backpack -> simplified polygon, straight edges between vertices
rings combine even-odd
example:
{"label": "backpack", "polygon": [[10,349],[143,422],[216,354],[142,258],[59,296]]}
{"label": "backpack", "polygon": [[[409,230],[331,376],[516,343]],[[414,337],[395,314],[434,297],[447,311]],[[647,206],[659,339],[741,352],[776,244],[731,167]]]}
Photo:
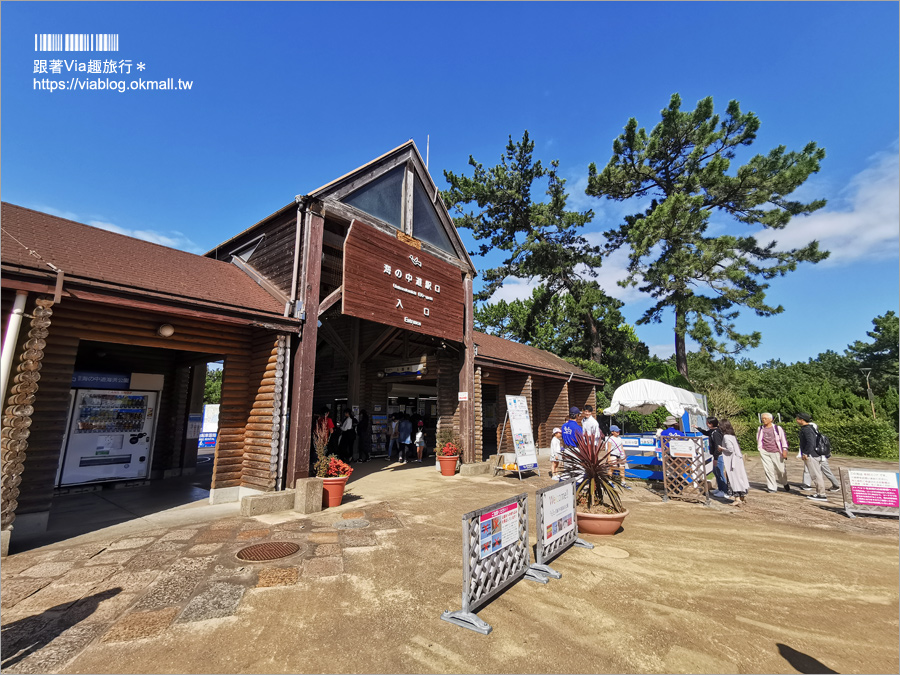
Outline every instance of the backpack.
{"label": "backpack", "polygon": [[825,435],[817,431],[816,442],[816,451],[820,456],[824,456],[826,458],[830,458],[832,449],[830,439]]}

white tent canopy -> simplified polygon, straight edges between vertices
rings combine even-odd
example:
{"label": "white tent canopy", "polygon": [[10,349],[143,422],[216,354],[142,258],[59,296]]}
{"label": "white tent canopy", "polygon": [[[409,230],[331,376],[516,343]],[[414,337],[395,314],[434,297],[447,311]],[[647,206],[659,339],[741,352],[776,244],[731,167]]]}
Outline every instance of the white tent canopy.
{"label": "white tent canopy", "polygon": [[707,411],[702,406],[694,394],[686,390],[656,381],[644,379],[639,379],[622,385],[614,392],[610,406],[602,411],[607,415],[614,415],[621,411],[635,411],[641,414],[649,414],[662,405],[673,416],[681,418],[685,411],[698,415],[707,415]]}

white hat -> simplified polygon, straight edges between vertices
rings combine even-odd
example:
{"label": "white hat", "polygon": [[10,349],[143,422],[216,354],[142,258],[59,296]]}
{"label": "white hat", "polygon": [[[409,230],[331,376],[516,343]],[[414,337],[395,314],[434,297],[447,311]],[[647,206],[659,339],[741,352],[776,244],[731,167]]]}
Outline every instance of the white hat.
{"label": "white hat", "polygon": [[562,432],[561,428],[557,427],[555,427],[552,432],[552,434],[561,433],[563,433]]}

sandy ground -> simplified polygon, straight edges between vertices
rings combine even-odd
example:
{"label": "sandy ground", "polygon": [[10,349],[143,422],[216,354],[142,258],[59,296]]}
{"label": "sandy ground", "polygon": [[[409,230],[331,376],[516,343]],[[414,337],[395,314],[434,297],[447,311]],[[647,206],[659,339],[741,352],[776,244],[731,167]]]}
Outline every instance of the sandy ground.
{"label": "sandy ground", "polygon": [[[159,579],[90,625],[100,626],[77,642],[86,621],[69,626],[30,656],[15,663],[9,672],[124,673],[162,672],[347,673],[604,673],[801,672],[896,673],[898,664],[898,519],[845,516],[834,493],[826,506],[809,501],[802,494],[764,493],[759,458],[747,457],[752,489],[746,508],[665,501],[639,483],[623,497],[630,512],[622,531],[612,537],[583,537],[596,544],[593,550],[570,548],[550,564],[563,575],[545,586],[522,579],[476,612],[494,631],[486,637],[440,620],[441,611],[461,608],[461,514],[501,499],[550,484],[545,474],[520,482],[514,477],[441,477],[430,463],[389,468],[372,462],[353,479],[345,505],[302,519],[307,553],[302,563],[288,559],[242,571],[224,591],[240,585],[240,597],[229,613],[206,612],[199,598],[210,597],[208,577],[190,594],[166,606]],[[225,540],[218,556],[230,555],[254,533],[301,528],[297,514],[275,514],[252,519],[217,520],[186,534],[176,562],[227,526],[245,541]],[[3,581],[17,581],[43,555],[47,565],[84,543],[73,541],[10,557],[3,570]],[[897,470],[897,463],[835,458],[831,465]],[[340,522],[367,519],[363,539],[346,540]],[[20,621],[42,613],[37,605],[24,610],[5,601],[3,613]],[[151,537],[129,532],[131,540],[149,540],[140,546],[164,548],[166,533],[157,530]],[[46,670],[38,670],[42,650],[63,652]],[[108,555],[117,545],[94,536],[91,541]],[[149,612],[144,596],[154,593],[163,599]],[[800,482],[800,462],[791,458],[792,480]],[[334,533],[339,548],[317,552]]]}

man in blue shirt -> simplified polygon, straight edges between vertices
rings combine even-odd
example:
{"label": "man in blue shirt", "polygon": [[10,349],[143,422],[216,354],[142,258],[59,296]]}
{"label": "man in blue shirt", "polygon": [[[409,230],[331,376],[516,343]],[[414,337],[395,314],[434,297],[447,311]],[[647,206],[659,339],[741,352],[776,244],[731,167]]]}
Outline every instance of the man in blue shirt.
{"label": "man in blue shirt", "polygon": [[668,427],[663,431],[662,430],[661,436],[667,436],[674,435],[679,436],[683,434],[678,428],[678,420],[676,417],[669,415],[671,416],[666,417],[664,424]]}
{"label": "man in blue shirt", "polygon": [[583,435],[583,431],[581,426],[577,420],[581,412],[579,408],[574,406],[570,408],[568,421],[562,425],[562,443],[564,447],[575,448],[578,446],[578,441]]}

